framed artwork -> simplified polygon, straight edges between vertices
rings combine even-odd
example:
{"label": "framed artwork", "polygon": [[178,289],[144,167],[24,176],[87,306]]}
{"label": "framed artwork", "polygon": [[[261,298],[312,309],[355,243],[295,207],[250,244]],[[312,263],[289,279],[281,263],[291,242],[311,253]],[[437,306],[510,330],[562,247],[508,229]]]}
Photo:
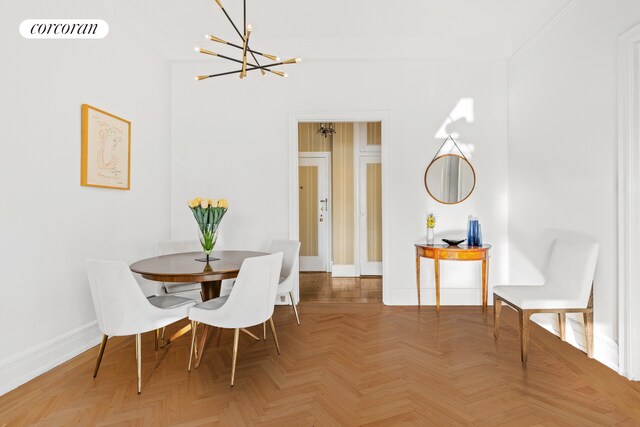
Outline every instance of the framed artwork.
{"label": "framed artwork", "polygon": [[130,190],[130,158],[131,122],[86,104],[82,104],[82,139],[81,162],[81,185],[86,186]]}

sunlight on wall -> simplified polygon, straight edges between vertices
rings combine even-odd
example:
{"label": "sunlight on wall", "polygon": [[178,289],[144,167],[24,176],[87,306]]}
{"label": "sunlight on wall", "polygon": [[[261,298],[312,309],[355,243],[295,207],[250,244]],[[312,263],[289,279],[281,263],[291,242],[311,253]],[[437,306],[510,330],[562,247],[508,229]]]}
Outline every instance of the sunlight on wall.
{"label": "sunlight on wall", "polygon": [[[457,131],[457,127],[461,124],[474,123],[474,98],[461,98],[449,114],[434,136],[438,139],[445,140],[449,134],[455,139],[457,144],[466,156],[470,157],[474,150],[474,144],[465,144],[458,140],[461,134]],[[441,153],[446,153],[457,152],[454,147],[452,141],[448,141],[442,148]]]}

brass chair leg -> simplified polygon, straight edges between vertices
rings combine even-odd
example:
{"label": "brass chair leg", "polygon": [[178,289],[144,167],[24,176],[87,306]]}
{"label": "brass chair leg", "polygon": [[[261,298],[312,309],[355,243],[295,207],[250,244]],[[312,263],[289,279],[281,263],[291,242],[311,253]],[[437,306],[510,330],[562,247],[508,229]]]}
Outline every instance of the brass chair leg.
{"label": "brass chair leg", "polygon": [[266,322],[263,322],[263,340],[266,341],[267,331],[266,326]]}
{"label": "brass chair leg", "polygon": [[279,345],[275,328],[272,318],[270,318],[269,321],[271,329],[274,339],[277,351],[277,352],[279,355],[281,354]]}
{"label": "brass chair leg", "polygon": [[296,320],[298,326],[300,326],[300,321],[298,313],[297,308],[294,301],[293,294],[292,292],[289,292],[289,294],[291,302],[295,316]]}
{"label": "brass chair leg", "polygon": [[593,312],[588,313],[583,313],[583,318],[585,330],[586,345],[587,355],[589,358],[593,358],[594,339],[593,332],[594,334],[593,327]]}
{"label": "brass chair leg", "polygon": [[98,357],[96,363],[94,372],[93,377],[95,378],[97,375],[106,346],[108,338],[108,336],[107,335],[103,335],[102,340],[99,351]]}
{"label": "brass chair leg", "polygon": [[195,321],[191,321],[191,333],[192,335],[191,340],[191,344],[189,356],[188,372],[191,372],[192,362],[193,357],[194,353],[196,338],[196,334],[197,322]]}
{"label": "brass chair leg", "polygon": [[136,336],[137,364],[137,389],[139,395],[141,392],[141,357],[141,334],[137,334]]}
{"label": "brass chair leg", "polygon": [[159,348],[160,333],[160,329],[156,329],[155,332],[155,351],[157,352]]}
{"label": "brass chair leg", "polygon": [[520,335],[521,347],[521,360],[523,364],[527,364],[529,333],[530,314],[529,310],[519,310]]}
{"label": "brass chair leg", "polygon": [[564,313],[558,313],[558,320],[559,336],[562,341],[565,341],[566,337],[566,314]]}
{"label": "brass chair leg", "polygon": [[161,331],[161,340],[164,340],[165,336],[165,331],[166,327],[163,327]]}
{"label": "brass chair leg", "polygon": [[500,319],[502,305],[502,301],[495,293],[493,296],[493,306],[494,328],[494,339],[498,339],[499,335]]}
{"label": "brass chair leg", "polygon": [[234,340],[233,353],[232,364],[231,385],[233,388],[234,384],[236,364],[238,346],[240,329],[236,328],[234,331]]}

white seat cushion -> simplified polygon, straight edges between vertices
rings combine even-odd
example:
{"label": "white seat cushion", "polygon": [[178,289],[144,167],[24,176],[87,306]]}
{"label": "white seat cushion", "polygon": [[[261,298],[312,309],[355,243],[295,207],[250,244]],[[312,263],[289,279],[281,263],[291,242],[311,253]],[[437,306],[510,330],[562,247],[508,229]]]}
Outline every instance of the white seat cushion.
{"label": "white seat cushion", "polygon": [[586,308],[580,300],[579,295],[569,295],[565,288],[548,284],[536,286],[495,286],[493,289],[494,294],[522,309],[551,309]]}
{"label": "white seat cushion", "polygon": [[222,296],[224,297],[220,297],[209,300],[202,303],[200,303],[194,306],[193,309],[214,310],[218,309],[224,305],[227,301],[228,300],[228,296]]}
{"label": "white seat cushion", "polygon": [[167,294],[172,294],[184,292],[197,291],[201,291],[201,284],[192,282],[174,282],[176,283],[165,282],[164,284],[165,290]]}
{"label": "white seat cushion", "polygon": [[163,309],[167,309],[179,307],[186,305],[193,304],[194,300],[177,296],[165,295],[160,296],[153,296],[148,298],[149,302],[153,305],[159,308]]}

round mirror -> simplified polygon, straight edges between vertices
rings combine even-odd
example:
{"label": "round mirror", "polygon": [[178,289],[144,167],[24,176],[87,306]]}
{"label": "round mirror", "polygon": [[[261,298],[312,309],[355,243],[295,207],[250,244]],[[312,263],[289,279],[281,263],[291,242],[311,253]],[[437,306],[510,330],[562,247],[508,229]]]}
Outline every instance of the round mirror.
{"label": "round mirror", "polygon": [[427,192],[437,201],[444,204],[456,204],[465,200],[474,191],[476,177],[474,169],[468,161],[461,156],[454,154],[446,154],[436,158],[431,162],[426,171],[424,179]]}

